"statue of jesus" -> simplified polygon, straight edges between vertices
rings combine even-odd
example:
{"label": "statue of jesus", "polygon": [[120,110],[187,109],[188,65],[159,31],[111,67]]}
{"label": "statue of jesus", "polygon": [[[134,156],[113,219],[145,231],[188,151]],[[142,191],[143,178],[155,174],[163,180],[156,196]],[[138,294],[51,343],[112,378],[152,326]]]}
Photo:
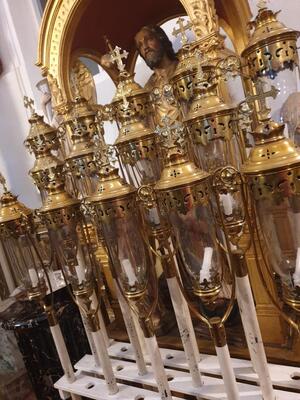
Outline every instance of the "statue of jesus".
{"label": "statue of jesus", "polygon": [[168,116],[172,122],[180,118],[179,111],[174,101],[171,88],[169,81],[177,66],[178,60],[173,48],[172,44],[168,37],[162,28],[156,25],[149,25],[141,28],[141,30],[136,34],[135,39],[136,46],[140,55],[145,61],[148,67],[152,69],[153,73],[144,87],[152,93],[152,98],[154,102],[155,112],[155,123],[163,127],[162,118]]}

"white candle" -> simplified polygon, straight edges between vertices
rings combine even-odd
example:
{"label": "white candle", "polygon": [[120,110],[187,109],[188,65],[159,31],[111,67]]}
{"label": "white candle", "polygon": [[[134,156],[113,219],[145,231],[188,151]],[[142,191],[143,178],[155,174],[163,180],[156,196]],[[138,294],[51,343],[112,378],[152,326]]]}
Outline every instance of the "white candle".
{"label": "white candle", "polygon": [[204,254],[202,266],[200,272],[200,282],[201,284],[204,280],[205,278],[208,282],[210,279],[210,270],[213,252],[213,248],[209,247],[205,247],[204,252]]}
{"label": "white candle", "polygon": [[38,286],[39,278],[38,280],[38,275],[35,269],[33,268],[31,268],[28,270],[30,279],[33,287],[34,287]]}
{"label": "white candle", "polygon": [[221,202],[223,206],[224,210],[224,214],[227,216],[232,215],[233,210],[233,206],[232,197],[229,193],[225,194],[221,194],[220,196]]}
{"label": "white candle", "polygon": [[129,285],[132,286],[138,281],[133,268],[129,259],[123,259],[122,261],[121,259],[121,264],[123,267],[127,276]]}
{"label": "white candle", "polygon": [[294,283],[294,285],[299,286],[300,286],[300,248],[297,248],[297,252],[296,261],[295,271],[293,275]]}
{"label": "white candle", "polygon": [[85,271],[83,267],[79,265],[76,265],[75,268],[78,279],[79,284],[81,284],[85,279]]}

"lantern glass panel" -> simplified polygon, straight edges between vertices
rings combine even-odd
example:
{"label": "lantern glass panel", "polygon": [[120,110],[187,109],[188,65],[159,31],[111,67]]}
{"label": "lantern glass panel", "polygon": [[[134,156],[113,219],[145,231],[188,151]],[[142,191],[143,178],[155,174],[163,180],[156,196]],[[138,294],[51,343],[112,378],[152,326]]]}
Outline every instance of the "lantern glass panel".
{"label": "lantern glass panel", "polygon": [[196,206],[192,204],[188,207],[188,203],[185,212],[172,211],[170,214],[170,220],[175,232],[182,258],[186,266],[190,276],[194,282],[199,283],[215,281],[218,275],[220,266],[220,257],[215,238],[214,225],[210,211],[207,206],[200,205]]}
{"label": "lantern glass panel", "polygon": [[300,196],[293,194],[290,188],[286,187],[279,196],[274,196],[257,200],[256,204],[260,224],[265,243],[268,249],[268,256],[273,269],[280,277],[282,282],[288,286],[293,287],[293,281],[295,285],[300,286]]}
{"label": "lantern glass panel", "polygon": [[275,88],[279,91],[276,98],[268,97],[266,101],[267,101],[267,105],[271,110],[271,118],[277,122],[283,122],[282,112],[282,108],[290,95],[297,92],[297,84],[299,77],[299,70],[297,66],[294,66],[290,69],[285,69],[281,71],[277,72],[270,72],[268,76],[263,76],[261,79],[264,85],[264,91],[270,90],[271,86],[275,86]]}
{"label": "lantern glass panel", "polygon": [[84,233],[80,234],[80,228],[82,227],[74,225],[66,225],[54,230],[50,229],[49,233],[52,244],[59,263],[63,270],[68,283],[78,286],[84,282],[92,281],[92,275],[93,277],[91,260],[89,258],[89,252],[86,251],[87,244],[85,241]]}
{"label": "lantern glass panel", "polygon": [[40,261],[35,249],[32,243],[26,235],[23,235],[16,238],[11,237],[5,238],[2,243],[5,249],[6,254],[15,272],[15,274],[20,283],[24,284],[25,289],[29,290],[36,287],[40,285],[43,286],[45,285],[45,273],[43,269]]}
{"label": "lantern glass panel", "polygon": [[148,258],[146,253],[145,246],[141,233],[140,234],[141,223],[137,215],[132,214],[124,218],[116,218],[108,224],[103,224],[103,231],[112,259],[119,280],[125,292],[129,294],[133,294],[144,290],[146,286],[148,278],[147,269],[147,262]]}

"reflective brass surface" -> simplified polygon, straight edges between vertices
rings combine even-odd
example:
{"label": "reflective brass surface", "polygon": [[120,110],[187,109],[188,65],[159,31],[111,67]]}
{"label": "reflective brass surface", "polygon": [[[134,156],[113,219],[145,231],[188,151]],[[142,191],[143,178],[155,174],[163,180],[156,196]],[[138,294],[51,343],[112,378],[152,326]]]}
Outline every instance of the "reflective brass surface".
{"label": "reflective brass surface", "polygon": [[275,122],[269,120],[259,124],[257,128],[253,133],[256,143],[255,147],[253,147],[246,162],[242,166],[241,170],[244,174],[251,175],[262,175],[262,174],[275,172],[278,170],[297,166],[300,162],[300,151],[290,139],[286,138],[283,134],[284,125],[275,123]]}
{"label": "reflective brass surface", "polygon": [[299,64],[299,60],[297,50],[297,42],[300,32],[285,27],[282,23],[277,20],[277,16],[280,12],[274,12],[264,7],[259,9],[258,14],[253,22],[248,23],[254,30],[247,46],[242,52],[242,56],[245,60],[249,68],[250,77],[255,78],[266,75],[274,75],[279,71],[288,67],[292,67]]}
{"label": "reflective brass surface", "polygon": [[210,328],[211,334],[213,338],[215,346],[218,347],[224,347],[227,343],[226,339],[226,335],[225,328],[220,318],[216,317],[210,319]]}
{"label": "reflective brass surface", "polygon": [[1,197],[0,200],[1,205],[0,210],[0,223],[1,225],[6,223],[16,221],[21,219],[25,216],[30,216],[33,212],[25,206],[25,205],[18,201],[17,197],[10,192],[6,190]]}

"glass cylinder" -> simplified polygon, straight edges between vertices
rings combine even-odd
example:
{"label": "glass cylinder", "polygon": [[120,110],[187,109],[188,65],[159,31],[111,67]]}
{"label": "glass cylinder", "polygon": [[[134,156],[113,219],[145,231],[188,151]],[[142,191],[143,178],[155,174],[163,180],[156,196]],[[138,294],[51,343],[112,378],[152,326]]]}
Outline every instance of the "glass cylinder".
{"label": "glass cylinder", "polygon": [[252,193],[253,193],[260,226],[265,243],[268,249],[268,256],[271,265],[284,287],[288,290],[293,290],[296,286],[300,287],[300,197],[299,182],[300,170],[299,168],[259,177],[251,178]]}
{"label": "glass cylinder", "polygon": [[194,291],[201,290],[202,287],[212,282],[219,284],[220,278],[219,274],[221,261],[215,237],[214,226],[212,216],[208,207],[201,205],[193,205],[191,199],[187,198],[184,210],[178,210],[170,212],[170,221],[176,235],[176,238],[179,245],[179,250],[188,272],[192,280]]}
{"label": "glass cylinder", "polygon": [[128,297],[134,296],[134,297],[145,292],[148,280],[148,275],[147,266],[149,261],[149,257],[145,248],[145,244],[140,230],[141,224],[141,220],[138,213],[130,213],[120,218],[115,218],[108,223],[103,223],[103,232],[116,273],[118,279],[124,291]]}
{"label": "glass cylinder", "polygon": [[125,141],[122,143],[115,143],[118,150],[118,155],[120,159],[122,166],[125,170],[126,176],[129,183],[137,188],[140,186],[154,183],[159,179],[161,171],[162,165],[157,143],[156,144],[155,134],[150,131],[148,135],[139,139],[140,140],[133,139],[129,141]]}
{"label": "glass cylinder", "polygon": [[46,272],[44,266],[44,261],[39,250],[39,245],[35,235],[35,229],[32,212],[22,204],[17,201],[17,197],[13,195],[9,192],[5,192],[1,197],[0,216],[0,235],[6,256],[7,256],[12,267],[15,271],[15,275],[21,284],[23,284],[29,296],[36,291],[46,291]]}
{"label": "glass cylinder", "polygon": [[[73,209],[57,210],[51,212],[47,217],[48,221],[47,225],[51,243],[53,247],[55,255],[59,264],[62,268],[66,281],[76,288],[86,284],[90,284],[93,278],[92,263],[92,259],[90,255],[89,246],[80,216],[79,210],[74,207]],[[59,221],[59,217],[64,224],[57,223],[56,221]]]}
{"label": "glass cylinder", "polygon": [[[276,98],[268,97],[266,101],[268,106],[271,110],[271,116],[274,121],[279,122],[283,122],[283,110],[289,106],[286,103],[289,97],[290,96],[298,92],[298,87],[297,83],[299,79],[299,69],[297,65],[291,65],[291,69],[284,69],[276,72],[272,70],[268,71],[259,78],[263,85],[264,91],[267,91],[271,89],[271,86],[275,86],[278,91]],[[289,129],[289,133],[294,134],[294,132]]]}

